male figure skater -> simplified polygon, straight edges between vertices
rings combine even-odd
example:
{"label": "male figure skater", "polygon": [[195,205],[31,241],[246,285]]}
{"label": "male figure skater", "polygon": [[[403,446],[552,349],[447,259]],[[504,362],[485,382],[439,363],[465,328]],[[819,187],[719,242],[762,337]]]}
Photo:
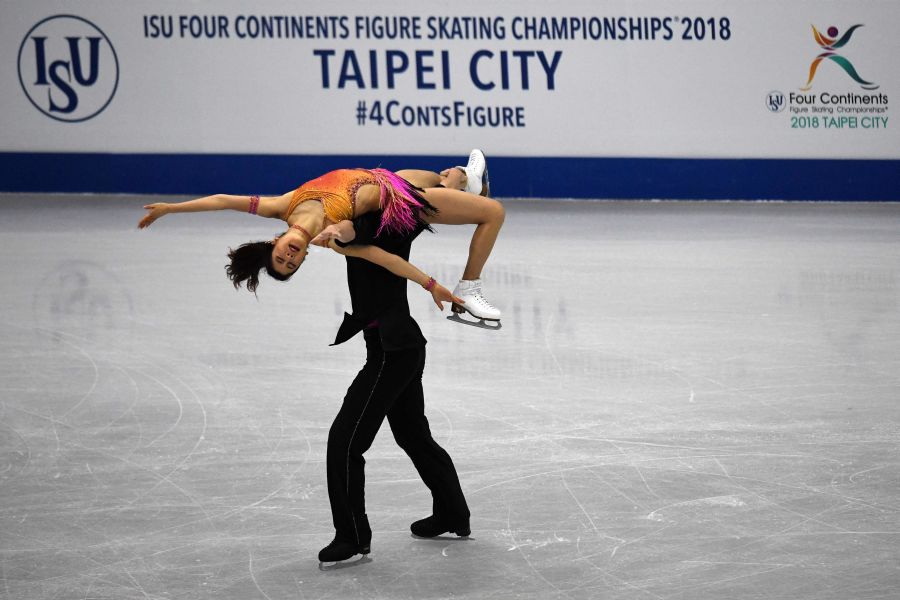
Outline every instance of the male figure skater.
{"label": "male figure skater", "polygon": [[[410,315],[405,280],[368,261],[347,256],[347,276],[353,314],[345,314],[333,345],[341,344],[362,331],[367,349],[366,362],[350,386],[330,430],[327,449],[327,473],[329,496],[336,533],[333,541],[319,552],[320,562],[334,562],[369,553],[372,533],[366,515],[364,492],[364,454],[370,447],[385,417],[399,446],[407,453],[433,497],[432,515],[411,524],[412,534],[422,537],[434,537],[450,531],[462,537],[470,534],[469,511],[451,458],[433,439],[424,410],[422,376],[425,363],[425,340],[418,325]],[[422,230],[422,226],[407,235],[383,233],[375,238],[381,215],[379,211],[362,215],[353,221],[355,236],[353,244],[372,244],[408,260],[412,242]]]}

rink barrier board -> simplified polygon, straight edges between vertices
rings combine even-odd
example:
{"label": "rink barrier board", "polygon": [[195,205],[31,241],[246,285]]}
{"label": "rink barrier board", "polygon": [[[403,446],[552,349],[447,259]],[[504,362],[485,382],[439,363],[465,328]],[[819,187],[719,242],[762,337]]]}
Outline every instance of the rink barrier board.
{"label": "rink barrier board", "polygon": [[[708,200],[879,201],[900,201],[900,160],[822,159],[769,159],[578,157],[505,157],[488,155],[493,194],[499,197]],[[460,163],[460,156],[294,155],[42,153],[0,152],[0,191],[24,193],[69,193],[202,195],[214,193],[283,193],[322,173],[345,167],[419,168],[437,170]]]}

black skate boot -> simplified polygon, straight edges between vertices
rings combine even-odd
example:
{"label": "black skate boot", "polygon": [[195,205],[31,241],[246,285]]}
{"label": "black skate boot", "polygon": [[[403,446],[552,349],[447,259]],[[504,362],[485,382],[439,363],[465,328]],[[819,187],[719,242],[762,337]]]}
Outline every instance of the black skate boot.
{"label": "black skate boot", "polygon": [[318,555],[319,561],[323,563],[329,563],[347,560],[358,554],[368,555],[370,551],[372,533],[366,515],[363,515],[357,522],[357,532],[353,533],[349,536],[336,535],[335,539],[327,546],[320,551]]}
{"label": "black skate boot", "polygon": [[471,531],[468,521],[455,525],[447,523],[433,515],[429,517],[412,523],[410,527],[411,531],[415,536],[425,538],[432,538],[450,532],[460,537],[466,537],[470,535]]}
{"label": "black skate boot", "polygon": [[335,538],[331,543],[320,551],[318,555],[319,561],[323,563],[330,563],[347,560],[358,554],[367,555],[370,551],[370,544],[360,545],[355,542],[342,540]]}

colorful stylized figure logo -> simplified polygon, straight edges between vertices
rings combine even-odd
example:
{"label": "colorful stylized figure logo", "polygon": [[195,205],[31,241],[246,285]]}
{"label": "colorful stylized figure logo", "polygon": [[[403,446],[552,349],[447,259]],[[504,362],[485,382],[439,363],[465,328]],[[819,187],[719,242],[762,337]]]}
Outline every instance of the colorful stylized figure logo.
{"label": "colorful stylized figure logo", "polygon": [[90,119],[103,111],[113,98],[118,84],[118,60],[112,44],[102,30],[88,20],[72,15],[57,15],[41,20],[27,33],[20,46],[18,60],[19,78],[23,91],[34,106],[47,116],[59,121],[78,122]]}
{"label": "colorful stylized figure logo", "polygon": [[863,89],[869,90],[878,89],[878,85],[861,78],[850,61],[835,52],[847,44],[854,33],[862,24],[852,25],[838,40],[839,30],[833,26],[829,27],[825,36],[812,25],[814,37],[816,41],[825,52],[817,56],[810,65],[808,82],[805,87],[799,88],[804,91],[811,89],[813,80],[820,64],[823,60],[828,59],[840,66],[853,80],[860,84]]}

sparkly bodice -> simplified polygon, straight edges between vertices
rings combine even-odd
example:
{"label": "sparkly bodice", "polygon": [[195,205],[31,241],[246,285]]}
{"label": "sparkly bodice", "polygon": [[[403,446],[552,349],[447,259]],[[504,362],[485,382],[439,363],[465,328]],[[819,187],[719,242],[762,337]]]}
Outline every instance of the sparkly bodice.
{"label": "sparkly bodice", "polygon": [[357,190],[364,184],[376,184],[376,180],[370,171],[362,169],[339,169],[325,174],[305,183],[295,190],[291,201],[282,218],[286,221],[300,203],[311,200],[322,201],[326,217],[331,221],[335,223],[345,220],[352,220],[355,215],[355,199]]}

